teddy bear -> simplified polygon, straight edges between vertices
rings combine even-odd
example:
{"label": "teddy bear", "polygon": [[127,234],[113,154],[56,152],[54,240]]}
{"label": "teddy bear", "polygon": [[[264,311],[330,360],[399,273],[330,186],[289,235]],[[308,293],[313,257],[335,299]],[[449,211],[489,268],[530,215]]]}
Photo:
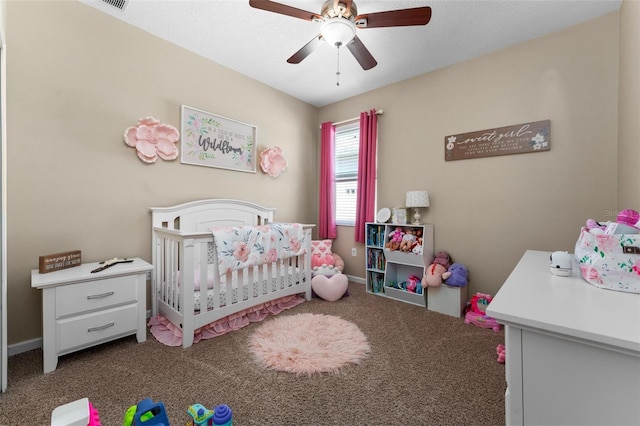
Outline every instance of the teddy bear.
{"label": "teddy bear", "polygon": [[402,228],[395,228],[394,230],[390,232],[389,236],[390,238],[385,247],[393,251],[394,250],[398,250],[400,247],[403,238],[404,232]]}
{"label": "teddy bear", "polygon": [[447,271],[452,273],[446,280],[445,278],[444,284],[455,287],[465,287],[468,283],[468,271],[466,267],[460,263],[453,263]]}

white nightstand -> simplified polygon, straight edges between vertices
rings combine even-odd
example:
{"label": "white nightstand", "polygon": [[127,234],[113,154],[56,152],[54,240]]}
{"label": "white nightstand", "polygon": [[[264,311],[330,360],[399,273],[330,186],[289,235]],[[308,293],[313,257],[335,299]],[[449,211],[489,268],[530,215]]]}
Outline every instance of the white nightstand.
{"label": "white nightstand", "polygon": [[56,369],[59,356],[136,333],[138,342],[146,341],[146,274],[154,268],[142,259],[136,258],[132,263],[116,264],[98,273],[91,273],[100,263],[89,263],[74,267],[40,275],[38,270],[32,270],[31,281],[32,287],[43,290],[43,346],[44,372],[48,373]]}

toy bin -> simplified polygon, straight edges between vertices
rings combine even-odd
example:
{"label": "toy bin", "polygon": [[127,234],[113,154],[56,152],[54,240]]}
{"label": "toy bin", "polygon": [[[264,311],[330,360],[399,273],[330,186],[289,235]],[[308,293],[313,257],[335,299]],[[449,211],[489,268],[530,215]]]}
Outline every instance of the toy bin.
{"label": "toy bin", "polygon": [[[384,293],[395,299],[416,305],[424,307],[425,303],[423,295],[418,293],[411,292],[404,289],[391,287],[393,284],[397,284],[409,281],[409,276],[417,274],[418,269],[413,265],[395,263],[388,261],[386,267]],[[425,290],[420,288],[421,292]],[[422,284],[418,283],[418,287]]]}
{"label": "toy bin", "polygon": [[467,299],[467,286],[459,287],[448,286],[444,284],[438,287],[431,287],[427,288],[427,309],[433,311],[460,318],[462,316]]}

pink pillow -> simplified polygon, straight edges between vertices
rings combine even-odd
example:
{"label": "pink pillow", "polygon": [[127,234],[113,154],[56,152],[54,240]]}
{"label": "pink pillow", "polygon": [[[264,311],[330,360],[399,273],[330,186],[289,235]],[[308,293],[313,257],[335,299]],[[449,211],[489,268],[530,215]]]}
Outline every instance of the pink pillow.
{"label": "pink pillow", "polygon": [[327,277],[322,275],[318,275],[312,278],[311,283],[312,288],[316,295],[325,300],[332,302],[338,300],[344,296],[348,289],[348,278],[342,274],[336,274],[331,277]]}
{"label": "pink pillow", "polygon": [[328,239],[323,240],[312,240],[311,245],[312,255],[317,255],[332,254],[331,247],[332,249],[332,240]]}
{"label": "pink pillow", "polygon": [[335,260],[332,254],[324,254],[320,255],[314,254],[311,259],[312,267],[319,267],[323,265],[332,266],[334,265]]}

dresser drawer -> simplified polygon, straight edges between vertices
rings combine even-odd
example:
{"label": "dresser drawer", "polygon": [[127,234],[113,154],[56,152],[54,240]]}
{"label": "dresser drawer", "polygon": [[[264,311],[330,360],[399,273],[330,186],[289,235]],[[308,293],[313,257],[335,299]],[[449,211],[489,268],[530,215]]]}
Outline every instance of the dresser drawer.
{"label": "dresser drawer", "polygon": [[138,329],[138,303],[109,309],[95,313],[81,315],[65,319],[57,320],[57,338],[58,352],[61,353],[73,349],[91,345],[98,342],[107,341],[125,335],[135,333]]}
{"label": "dresser drawer", "polygon": [[137,275],[130,275],[62,286],[56,288],[56,318],[60,318],[84,312],[102,309],[137,301]]}

